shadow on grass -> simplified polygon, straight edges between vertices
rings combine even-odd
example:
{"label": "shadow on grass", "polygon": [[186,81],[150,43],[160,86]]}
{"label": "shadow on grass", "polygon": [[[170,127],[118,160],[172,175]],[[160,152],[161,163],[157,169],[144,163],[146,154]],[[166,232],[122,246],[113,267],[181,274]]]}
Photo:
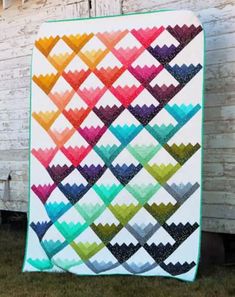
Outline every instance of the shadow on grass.
{"label": "shadow on grass", "polygon": [[0,226],[0,297],[73,297],[79,296],[84,297],[127,297],[132,296],[137,297],[141,296],[150,297],[218,297],[230,297],[235,296],[235,267],[210,267],[199,271],[197,279],[194,283],[188,283],[172,279],[156,277],[113,276],[77,276],[67,273],[56,274],[44,273],[21,273],[23,261],[26,229],[21,226],[16,226],[6,225]]}

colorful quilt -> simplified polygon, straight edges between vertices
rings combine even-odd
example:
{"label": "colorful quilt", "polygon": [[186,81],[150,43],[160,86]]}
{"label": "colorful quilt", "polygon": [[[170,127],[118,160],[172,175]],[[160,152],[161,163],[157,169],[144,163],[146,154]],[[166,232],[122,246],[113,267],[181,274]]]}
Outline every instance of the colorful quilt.
{"label": "colorful quilt", "polygon": [[67,271],[80,275],[120,274],[166,276],[192,281],[195,277],[199,260],[201,187],[203,74],[204,40],[202,27],[197,18],[190,11],[160,11],[156,12],[101,18],[68,20],[44,23],[40,29],[33,52],[31,93],[30,182],[28,231],[26,252],[23,270],[60,272]]}

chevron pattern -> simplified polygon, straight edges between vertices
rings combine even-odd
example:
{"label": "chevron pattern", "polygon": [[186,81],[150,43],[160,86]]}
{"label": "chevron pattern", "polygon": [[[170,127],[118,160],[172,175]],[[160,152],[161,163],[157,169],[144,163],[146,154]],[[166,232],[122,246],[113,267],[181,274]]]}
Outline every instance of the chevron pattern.
{"label": "chevron pattern", "polygon": [[[38,74],[36,70],[32,76],[35,91],[32,95],[33,105],[32,118],[35,123],[32,133],[40,131],[31,152],[35,165],[31,169],[32,180],[31,191],[31,208],[40,205],[39,215],[31,216],[29,224],[30,231],[34,233],[38,239],[38,243],[28,242],[28,245],[38,244],[39,255],[27,255],[27,265],[37,271],[52,271],[56,268],[82,274],[119,273],[132,274],[180,276],[191,272],[197,265],[195,258],[178,259],[177,252],[188,243],[199,228],[199,217],[192,221],[188,215],[190,206],[199,194],[200,182],[189,170],[194,170],[190,164],[201,150],[201,144],[197,137],[190,137],[191,133],[199,134],[194,129],[200,130],[201,124],[196,118],[201,112],[201,99],[193,99],[197,94],[190,90],[190,86],[198,79],[203,67],[201,60],[181,63],[187,53],[187,48],[197,42],[202,33],[202,27],[196,23],[189,25],[170,25],[155,26],[152,14],[152,26],[135,27],[102,32],[80,32],[62,35],[41,36],[35,43],[35,51],[41,54],[51,72]],[[192,246],[199,244],[194,240]],[[36,89],[41,94],[38,98]],[[36,104],[37,100],[45,101]],[[37,167],[39,172],[37,181]]]}

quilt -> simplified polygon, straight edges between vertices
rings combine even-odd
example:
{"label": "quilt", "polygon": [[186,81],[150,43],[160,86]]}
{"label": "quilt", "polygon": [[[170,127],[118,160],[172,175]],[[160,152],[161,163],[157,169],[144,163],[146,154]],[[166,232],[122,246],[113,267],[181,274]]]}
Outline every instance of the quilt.
{"label": "quilt", "polygon": [[118,274],[173,277],[188,281],[195,280],[199,258],[200,242],[203,93],[204,37],[202,25],[191,11],[159,11],[121,16],[52,21],[42,24],[34,45],[31,74],[30,148],[30,177],[28,231],[23,271],[71,272],[80,275]]}

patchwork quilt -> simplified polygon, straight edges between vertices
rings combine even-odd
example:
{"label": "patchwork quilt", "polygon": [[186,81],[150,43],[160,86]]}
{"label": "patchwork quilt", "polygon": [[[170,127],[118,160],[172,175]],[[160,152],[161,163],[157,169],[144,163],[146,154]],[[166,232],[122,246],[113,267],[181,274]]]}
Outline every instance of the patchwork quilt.
{"label": "patchwork quilt", "polygon": [[199,259],[200,231],[203,86],[204,39],[202,26],[194,14],[188,11],[160,11],[156,12],[121,16],[48,22],[41,26],[33,51],[31,91],[30,170],[28,233],[23,271],[71,272],[80,275],[124,274],[151,276],[168,276],[190,281],[194,280]]}

